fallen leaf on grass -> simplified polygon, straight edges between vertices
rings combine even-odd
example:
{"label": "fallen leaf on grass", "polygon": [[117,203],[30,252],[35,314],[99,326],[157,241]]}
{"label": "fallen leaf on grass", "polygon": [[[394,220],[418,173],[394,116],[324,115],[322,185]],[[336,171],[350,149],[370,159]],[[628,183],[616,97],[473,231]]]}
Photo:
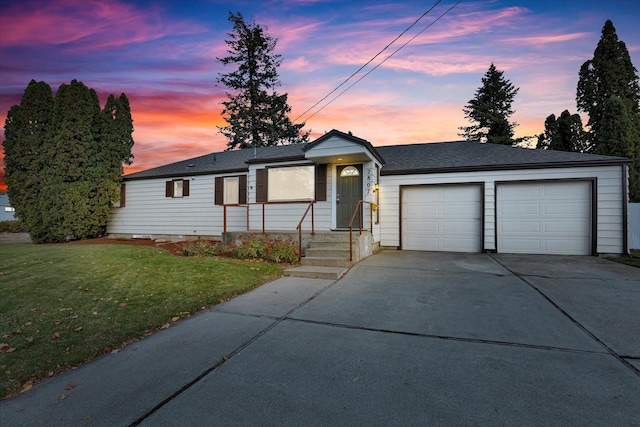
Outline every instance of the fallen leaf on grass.
{"label": "fallen leaf on grass", "polygon": [[28,337],[25,340],[27,341],[25,342],[32,343],[34,339],[33,337]]}
{"label": "fallen leaf on grass", "polygon": [[124,303],[121,303],[120,302],[119,307],[124,307],[128,304],[126,303],[122,302]]}
{"label": "fallen leaf on grass", "polygon": [[79,332],[83,330],[83,327],[79,327],[74,330],[75,332]]}
{"label": "fallen leaf on grass", "polygon": [[3,350],[7,349],[11,347],[9,344],[5,343],[0,343],[0,351],[5,351]]}
{"label": "fallen leaf on grass", "polygon": [[177,316],[173,317],[171,319],[172,322],[175,322],[179,320],[179,317]]}
{"label": "fallen leaf on grass", "polygon": [[60,336],[61,335],[57,332],[53,334],[51,338],[53,340],[55,340],[59,338]]}
{"label": "fallen leaf on grass", "polygon": [[167,323],[163,325],[159,328],[162,330],[166,329],[170,327],[170,325],[171,324]]}
{"label": "fallen leaf on grass", "polygon": [[23,386],[20,392],[18,393],[23,393],[33,388],[33,382],[31,381],[27,381]]}

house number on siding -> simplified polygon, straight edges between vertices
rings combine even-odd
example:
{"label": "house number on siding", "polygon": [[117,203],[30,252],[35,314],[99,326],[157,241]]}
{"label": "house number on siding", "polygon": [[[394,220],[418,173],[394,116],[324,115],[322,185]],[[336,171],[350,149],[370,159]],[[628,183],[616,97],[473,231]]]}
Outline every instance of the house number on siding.
{"label": "house number on siding", "polygon": [[367,194],[373,194],[374,184],[374,176],[373,169],[371,168],[367,168],[366,171],[366,186]]}

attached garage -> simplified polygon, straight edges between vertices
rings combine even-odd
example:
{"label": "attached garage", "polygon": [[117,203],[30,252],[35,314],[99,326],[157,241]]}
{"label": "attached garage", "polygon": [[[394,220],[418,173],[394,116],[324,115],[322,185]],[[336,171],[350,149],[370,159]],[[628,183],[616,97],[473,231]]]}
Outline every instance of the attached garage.
{"label": "attached garage", "polygon": [[589,179],[557,182],[552,181],[514,183],[496,183],[497,229],[497,249],[499,253],[550,254],[567,255],[592,255],[591,243],[592,183]]}
{"label": "attached garage", "polygon": [[467,252],[480,252],[482,248],[482,185],[427,185],[406,187],[402,189],[402,249],[409,250]]}

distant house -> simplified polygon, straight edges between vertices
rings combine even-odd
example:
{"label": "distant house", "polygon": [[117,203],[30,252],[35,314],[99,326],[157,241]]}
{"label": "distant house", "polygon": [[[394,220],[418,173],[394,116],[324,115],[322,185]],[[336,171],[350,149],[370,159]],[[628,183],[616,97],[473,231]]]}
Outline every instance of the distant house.
{"label": "distant house", "polygon": [[[314,205],[314,230],[338,233],[347,229],[359,203],[363,212],[363,226],[370,233],[373,246],[406,250],[585,255],[620,254],[628,252],[628,197],[627,182],[629,159],[625,158],[554,151],[536,150],[470,142],[449,142],[375,147],[366,140],[333,129],[311,143],[218,152],[123,176],[121,205],[114,208],[107,229],[110,236],[180,239],[197,238],[220,238],[225,232],[250,231],[294,231],[309,206]],[[308,216],[303,228],[310,228]]]}
{"label": "distant house", "polygon": [[10,204],[8,196],[6,193],[0,192],[0,221],[6,221],[15,220],[14,212],[15,210]]}

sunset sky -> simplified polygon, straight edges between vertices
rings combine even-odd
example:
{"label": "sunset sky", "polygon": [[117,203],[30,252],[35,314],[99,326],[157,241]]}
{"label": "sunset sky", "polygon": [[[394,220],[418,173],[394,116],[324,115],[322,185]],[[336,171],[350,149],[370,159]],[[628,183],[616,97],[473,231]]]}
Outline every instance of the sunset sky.
{"label": "sunset sky", "polygon": [[[107,94],[124,92],[130,100],[134,122],[134,163],[124,171],[132,172],[224,149],[227,143],[216,127],[224,125],[221,102],[226,99],[225,88],[215,84],[219,72],[227,72],[216,59],[226,54],[225,38],[232,27],[227,13],[237,11],[267,29],[267,33],[279,40],[275,52],[282,55],[279,92],[288,94],[294,120],[371,59],[438,1],[370,1],[286,0],[260,1],[178,0],[118,1],[90,0],[0,1],[0,119],[4,125],[8,108],[18,103],[30,79],[46,81],[56,91],[60,84],[76,79],[97,90],[103,107]],[[605,21],[611,18],[619,38],[625,42],[637,69],[640,65],[640,5],[637,0],[584,1],[463,1],[439,19],[456,1],[443,1],[353,79],[318,106],[322,106],[366,73],[371,73],[319,112],[317,107],[301,118],[306,121],[313,139],[334,128],[369,140],[374,146],[459,140],[458,127],[467,125],[461,108],[473,97],[492,61],[519,90],[515,100],[516,137],[539,134],[549,113],[576,112],[575,91],[580,65],[592,57]],[[0,190],[4,190],[3,165],[0,153]]]}

